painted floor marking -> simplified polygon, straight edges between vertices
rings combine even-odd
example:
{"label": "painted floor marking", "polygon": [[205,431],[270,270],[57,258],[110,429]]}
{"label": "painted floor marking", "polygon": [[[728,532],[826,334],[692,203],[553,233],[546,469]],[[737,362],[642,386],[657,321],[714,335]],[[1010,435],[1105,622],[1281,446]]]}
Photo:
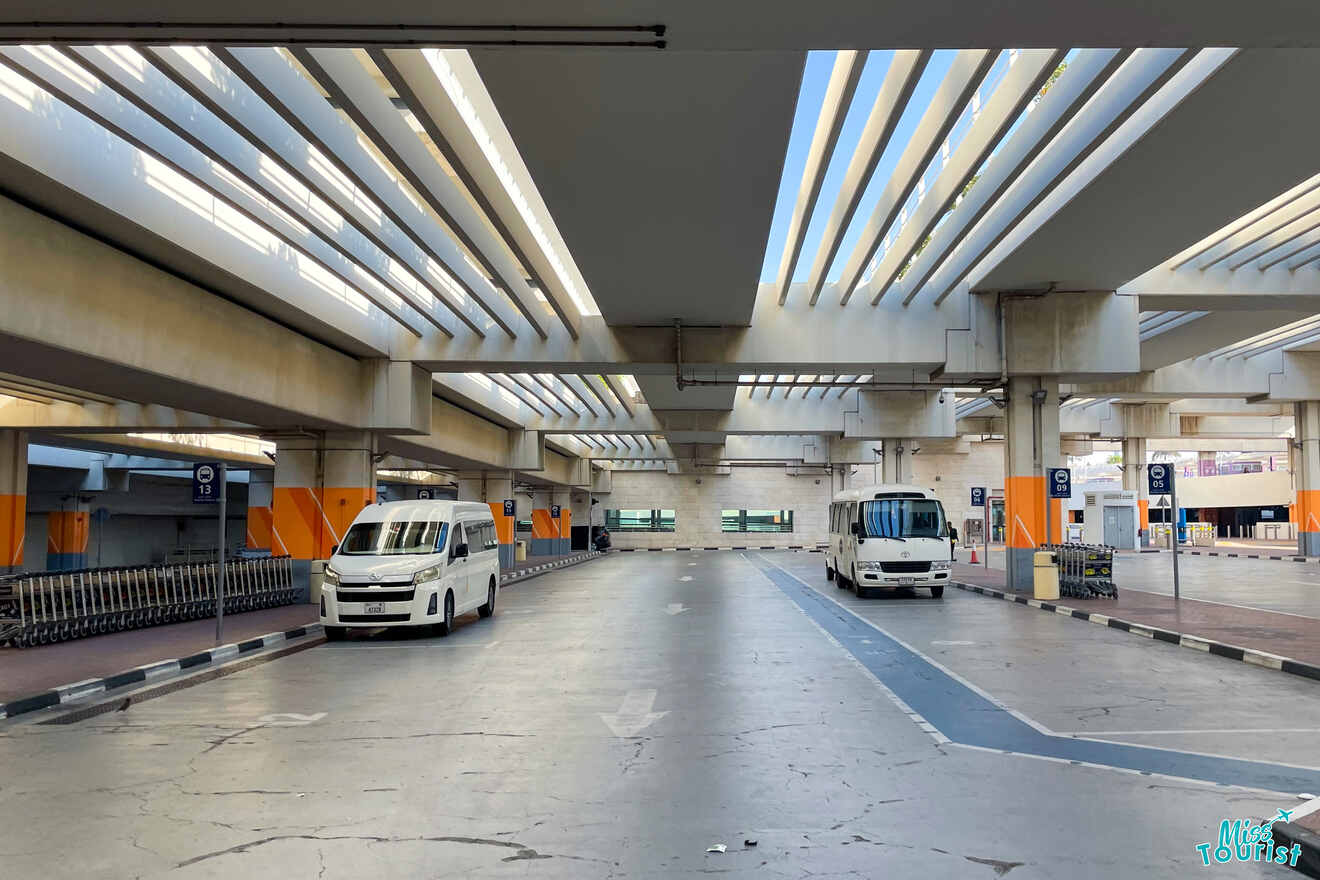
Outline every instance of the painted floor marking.
{"label": "painted floor marking", "polygon": [[[893,694],[894,699],[953,744],[1072,763],[1283,793],[1320,790],[1320,769],[1245,760],[1186,751],[1060,735],[1011,708],[845,606],[814,589],[799,577],[756,556],[754,564],[813,620]],[[872,638],[872,650],[862,651],[849,647],[864,631]]]}

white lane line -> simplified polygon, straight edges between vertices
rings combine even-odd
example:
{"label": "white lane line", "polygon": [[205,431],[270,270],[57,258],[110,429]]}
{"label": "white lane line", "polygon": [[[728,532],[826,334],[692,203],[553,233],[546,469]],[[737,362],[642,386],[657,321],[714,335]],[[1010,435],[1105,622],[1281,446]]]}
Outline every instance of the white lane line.
{"label": "white lane line", "polygon": [[1196,734],[1266,734],[1289,733],[1320,733],[1320,728],[1238,728],[1236,729],[1195,729],[1096,731],[1058,732],[1058,735],[1079,738],[1098,736],[1173,735]]}

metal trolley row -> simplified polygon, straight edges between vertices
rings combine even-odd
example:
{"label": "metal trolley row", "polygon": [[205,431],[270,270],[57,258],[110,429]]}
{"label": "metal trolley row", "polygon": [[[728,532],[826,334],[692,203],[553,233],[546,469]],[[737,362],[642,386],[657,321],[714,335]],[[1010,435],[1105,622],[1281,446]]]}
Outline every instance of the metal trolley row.
{"label": "metal trolley row", "polygon": [[[213,563],[204,563],[124,567],[21,574],[0,578],[0,644],[28,647],[101,634],[207,617],[214,615],[218,567]],[[225,613],[239,612],[291,604],[296,597],[290,557],[267,557],[225,562]]]}
{"label": "metal trolley row", "polygon": [[1117,588],[1113,580],[1113,566],[1114,548],[1106,545],[1091,545],[1076,543],[1043,545],[1040,549],[1054,553],[1059,567],[1060,595],[1073,598],[1117,598]]}

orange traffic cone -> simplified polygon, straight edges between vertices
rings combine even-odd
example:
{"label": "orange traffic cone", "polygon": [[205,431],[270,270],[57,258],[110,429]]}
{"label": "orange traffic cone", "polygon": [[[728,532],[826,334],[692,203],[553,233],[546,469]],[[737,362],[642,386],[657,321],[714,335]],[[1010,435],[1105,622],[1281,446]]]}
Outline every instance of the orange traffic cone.
{"label": "orange traffic cone", "polygon": [[971,552],[970,564],[975,565],[979,564],[975,545],[972,545]]}

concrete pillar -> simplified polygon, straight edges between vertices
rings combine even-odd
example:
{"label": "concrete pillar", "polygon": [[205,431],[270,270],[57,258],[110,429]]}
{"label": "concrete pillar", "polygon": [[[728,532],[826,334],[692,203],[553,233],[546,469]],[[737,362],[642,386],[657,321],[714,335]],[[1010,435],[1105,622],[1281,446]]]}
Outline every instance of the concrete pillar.
{"label": "concrete pillar", "polygon": [[557,528],[557,536],[555,540],[555,554],[565,554],[571,552],[572,499],[570,489],[555,489],[551,494],[551,506],[559,508],[560,516],[556,519],[552,518],[552,525]]}
{"label": "concrete pillar", "polygon": [[[1045,468],[1061,466],[1058,388],[1057,382],[1037,377],[1014,377],[1007,382],[1005,464],[1005,520],[1008,587],[1017,590],[1030,590],[1033,582],[1032,554],[1039,544],[1062,542],[1062,500],[1047,500]],[[1051,532],[1046,534],[1046,503],[1050,505]]]}
{"label": "concrete pillar", "polygon": [[529,549],[529,555],[536,556],[551,555],[555,553],[558,531],[550,516],[551,497],[549,490],[534,490],[532,494],[532,533]]}
{"label": "concrete pillar", "polygon": [[273,468],[252,468],[249,472],[246,529],[246,545],[247,549],[272,550],[273,496],[275,472]]}
{"label": "concrete pillar", "polygon": [[515,515],[504,515],[504,501],[514,502],[513,472],[487,472],[484,480],[486,499],[495,520],[499,547],[499,556],[501,567],[505,569],[511,569],[515,561]]}
{"label": "concrete pillar", "polygon": [[845,464],[833,464],[831,467],[831,498],[846,489],[848,480],[849,470],[849,466]]}
{"label": "concrete pillar", "polygon": [[883,452],[879,482],[889,484],[899,484],[910,483],[912,479],[911,454],[912,442],[899,439],[884,439],[882,448]]}
{"label": "concrete pillar", "polygon": [[48,513],[47,570],[72,570],[87,568],[87,550],[90,532],[90,512],[88,502],[75,495],[60,501],[60,510],[53,510]]}
{"label": "concrete pillar", "polygon": [[327,558],[359,511],[375,501],[376,490],[374,461],[375,437],[367,432],[327,432],[323,435],[281,437],[277,439],[277,460],[274,473],[272,542],[274,552],[291,556],[297,563]]}
{"label": "concrete pillar", "polygon": [[1307,401],[1295,403],[1295,448],[1293,477],[1296,496],[1296,517],[1298,533],[1298,555],[1320,556],[1320,401]]}
{"label": "concrete pillar", "polygon": [[28,469],[27,456],[28,438],[26,432],[11,430],[0,430],[0,572],[8,573],[22,567],[26,516],[27,473]]}
{"label": "concrete pillar", "polygon": [[485,480],[483,472],[463,473],[457,474],[458,490],[457,501],[482,502],[486,501],[485,490]]}
{"label": "concrete pillar", "polygon": [[1125,491],[1137,491],[1139,522],[1139,544],[1143,547],[1150,546],[1150,529],[1148,483],[1146,474],[1147,452],[1147,442],[1145,438],[1123,438],[1122,443],[1122,486]]}

